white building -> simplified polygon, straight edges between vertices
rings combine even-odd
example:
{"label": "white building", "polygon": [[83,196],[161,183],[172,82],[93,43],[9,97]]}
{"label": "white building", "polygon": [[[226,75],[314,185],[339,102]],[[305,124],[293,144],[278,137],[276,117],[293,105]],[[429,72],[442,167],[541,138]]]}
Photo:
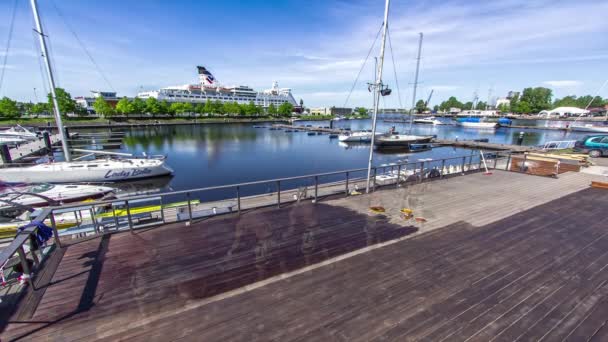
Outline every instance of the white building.
{"label": "white building", "polygon": [[575,107],[558,107],[551,110],[544,110],[539,112],[539,116],[548,118],[553,116],[556,117],[562,117],[577,116],[586,115],[590,113],[590,111]]}

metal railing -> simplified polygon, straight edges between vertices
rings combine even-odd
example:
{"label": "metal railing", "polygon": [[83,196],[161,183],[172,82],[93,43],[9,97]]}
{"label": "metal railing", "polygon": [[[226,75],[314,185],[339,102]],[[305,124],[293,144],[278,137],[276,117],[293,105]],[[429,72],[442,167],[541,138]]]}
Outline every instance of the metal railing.
{"label": "metal railing", "polygon": [[568,140],[564,141],[551,141],[547,142],[542,146],[543,150],[552,150],[567,149],[572,148],[575,146],[576,140]]}
{"label": "metal railing", "polygon": [[[201,219],[225,213],[240,213],[244,210],[272,206],[280,207],[285,204],[305,200],[317,201],[321,198],[329,196],[349,196],[359,189],[364,189],[366,168],[340,171],[208,187],[170,192],[159,194],[134,196],[126,198],[50,207],[45,208],[38,213],[35,220],[43,222],[52,228],[55,246],[62,249],[62,237],[66,236],[89,237],[121,231],[132,231],[136,229],[178,222],[192,223],[196,219]],[[392,187],[397,188],[409,184],[416,183],[484,170],[484,166],[480,153],[475,151],[469,155],[434,160],[430,159],[422,159],[412,162],[384,164],[372,168],[372,190]],[[0,251],[0,265],[3,265],[17,254],[25,274],[31,274],[23,246],[32,240],[37,228],[32,226],[18,234],[9,246]],[[497,169],[499,162],[506,161],[504,169],[508,170],[512,152],[483,153],[488,169]],[[224,197],[202,202],[203,193],[224,191]],[[30,248],[35,268],[39,265],[40,261],[34,250]],[[181,202],[167,203],[169,199],[185,199]],[[248,194],[244,190],[251,187],[256,188]],[[270,192],[259,192],[267,185]],[[142,208],[137,206],[141,204],[148,204]],[[28,281],[33,288],[31,276]]]}

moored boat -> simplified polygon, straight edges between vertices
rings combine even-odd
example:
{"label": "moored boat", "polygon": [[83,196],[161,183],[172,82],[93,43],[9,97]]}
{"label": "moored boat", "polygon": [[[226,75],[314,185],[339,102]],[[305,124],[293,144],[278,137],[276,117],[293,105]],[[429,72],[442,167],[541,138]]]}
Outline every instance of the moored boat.
{"label": "moored boat", "polygon": [[431,142],[434,136],[422,136],[402,134],[392,134],[390,135],[385,135],[377,138],[375,142],[375,146],[380,149],[385,148],[394,148],[411,149],[412,145],[423,144]]}
{"label": "moored boat", "polygon": [[583,124],[585,125],[573,125],[569,128],[573,131],[585,132],[600,133],[608,133],[608,126],[606,125],[605,125]]}
{"label": "moored boat", "polygon": [[490,129],[494,129],[498,126],[496,122],[488,122],[481,118],[460,118],[462,119],[458,119],[458,125],[459,125],[465,128],[469,128]]}
{"label": "moored boat", "polygon": [[413,123],[420,124],[442,125],[444,124],[442,121],[438,120],[433,116],[432,116],[424,118],[416,119],[413,120]]}
{"label": "moored boat", "polygon": [[[340,142],[371,142],[372,135],[372,131],[354,131],[356,132],[352,132],[341,134],[338,137],[338,138]],[[376,138],[384,134],[377,132],[376,133]]]}
{"label": "moored boat", "polygon": [[36,207],[49,205],[49,202],[65,203],[76,202],[89,199],[99,198],[115,190],[111,187],[97,185],[77,184],[54,184],[42,183],[40,184],[28,184],[4,185],[0,191],[0,211],[8,209],[17,206]]}
{"label": "moored boat", "polygon": [[15,126],[5,130],[0,131],[0,137],[5,138],[19,139],[28,140],[35,140],[40,136],[34,132],[20,125]]}
{"label": "moored boat", "polygon": [[63,183],[86,182],[109,182],[130,180],[169,175],[173,173],[173,170],[165,164],[165,158],[126,158],[122,159],[110,158],[93,160],[65,162],[53,162],[28,166],[5,168],[0,170],[0,181],[7,183]]}

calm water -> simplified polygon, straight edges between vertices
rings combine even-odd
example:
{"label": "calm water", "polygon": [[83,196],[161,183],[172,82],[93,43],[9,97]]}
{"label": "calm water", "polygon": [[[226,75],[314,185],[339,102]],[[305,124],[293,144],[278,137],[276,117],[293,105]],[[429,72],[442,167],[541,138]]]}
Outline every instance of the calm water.
{"label": "calm water", "polygon": [[[266,128],[254,128],[252,124],[209,124],[205,125],[188,125],[127,129],[122,151],[136,153],[162,154],[168,156],[168,163],[175,171],[175,177],[139,182],[132,186],[163,191],[188,189],[304,175],[366,167],[369,154],[369,145],[346,145],[324,135],[309,136],[306,132],[287,133],[283,131],[271,131]],[[488,138],[491,142],[513,144],[517,142],[519,130],[501,128],[492,133],[452,126],[413,125],[412,134],[436,135],[440,138],[463,139]],[[470,150],[448,147],[442,147],[417,153],[375,154],[375,165],[405,161],[414,162],[424,158],[441,158],[467,156],[471,154]],[[524,145],[538,145],[550,140],[570,140],[582,135],[549,130],[525,130]],[[371,128],[371,120],[344,120],[335,122],[333,127],[349,127],[354,130]],[[243,189],[243,194],[249,194],[274,191],[274,185],[263,185]],[[394,125],[398,131],[407,132],[407,125],[378,121],[378,131],[385,131]],[[296,125],[330,126],[329,121],[298,121]],[[208,193],[210,199],[229,197],[225,190]],[[339,180],[334,177],[327,177],[320,182]],[[282,185],[286,188],[302,185],[293,183]]]}

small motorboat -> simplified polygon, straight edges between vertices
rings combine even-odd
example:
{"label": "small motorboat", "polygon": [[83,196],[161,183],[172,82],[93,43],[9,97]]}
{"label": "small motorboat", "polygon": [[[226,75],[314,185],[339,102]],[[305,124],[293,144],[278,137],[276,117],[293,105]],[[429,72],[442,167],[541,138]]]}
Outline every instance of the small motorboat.
{"label": "small motorboat", "polygon": [[425,144],[430,143],[434,136],[422,136],[402,134],[390,134],[378,138],[375,143],[376,148],[380,149],[387,148],[392,148],[411,149],[413,145]]}
{"label": "small motorboat", "polygon": [[420,124],[442,125],[444,124],[442,121],[438,120],[433,116],[428,117],[419,119],[415,119],[414,118],[413,123]]}
{"label": "small motorboat", "polygon": [[573,125],[569,128],[573,131],[585,132],[598,133],[608,133],[608,125],[599,125],[589,124],[586,124],[582,125]]}
{"label": "small motorboat", "polygon": [[65,203],[77,202],[89,199],[96,199],[114,191],[114,188],[105,186],[80,184],[55,184],[41,183],[39,184],[18,184],[14,185],[4,184],[0,184],[0,211],[13,210],[22,210],[22,207],[40,207]]}
{"label": "small motorboat", "polygon": [[488,122],[486,121],[482,118],[476,118],[470,117],[472,118],[464,118],[458,119],[458,125],[459,125],[465,128],[491,129],[495,129],[496,128],[498,124],[495,122]]}
{"label": "small motorboat", "polygon": [[0,137],[7,138],[19,138],[25,140],[35,140],[39,138],[39,135],[31,130],[21,126],[20,124],[5,130],[0,131]]}

